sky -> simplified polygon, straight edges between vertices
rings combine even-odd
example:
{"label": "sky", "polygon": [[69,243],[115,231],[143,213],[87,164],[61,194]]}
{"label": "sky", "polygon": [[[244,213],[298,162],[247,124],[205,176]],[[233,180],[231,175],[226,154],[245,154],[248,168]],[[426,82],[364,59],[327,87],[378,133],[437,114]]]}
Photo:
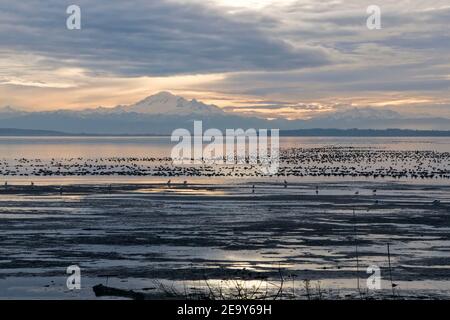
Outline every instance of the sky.
{"label": "sky", "polygon": [[[305,119],[346,109],[368,107],[394,110],[403,114],[426,115],[450,118],[450,2],[446,0],[369,0],[209,0],[131,0],[127,1],[109,0],[32,0],[12,1],[0,0],[0,106],[8,105],[30,111],[64,109],[78,109],[132,104],[150,95],[165,90],[184,97],[218,105],[228,111],[271,118]],[[70,30],[66,28],[67,7],[73,3],[81,7],[81,30]],[[365,23],[369,15],[366,10],[369,5],[378,5],[381,10],[381,29],[370,30]]]}

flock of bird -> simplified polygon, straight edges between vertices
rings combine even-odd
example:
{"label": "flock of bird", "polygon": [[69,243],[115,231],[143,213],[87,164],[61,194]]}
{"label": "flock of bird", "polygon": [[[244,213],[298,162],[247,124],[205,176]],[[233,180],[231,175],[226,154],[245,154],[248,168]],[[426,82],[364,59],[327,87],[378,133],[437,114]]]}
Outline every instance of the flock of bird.
{"label": "flock of bird", "polygon": [[[273,176],[284,177],[355,177],[378,178],[446,179],[450,179],[450,153],[446,152],[426,151],[392,151],[373,149],[331,147],[321,148],[292,148],[280,151],[279,167],[277,173]],[[113,157],[107,158],[27,159],[23,158],[10,160],[0,158],[0,176],[45,176],[129,176],[188,177],[192,176],[217,177],[244,177],[263,176],[260,165],[247,163],[232,165],[213,164],[175,165],[170,158],[140,158],[134,157],[122,158]]]}

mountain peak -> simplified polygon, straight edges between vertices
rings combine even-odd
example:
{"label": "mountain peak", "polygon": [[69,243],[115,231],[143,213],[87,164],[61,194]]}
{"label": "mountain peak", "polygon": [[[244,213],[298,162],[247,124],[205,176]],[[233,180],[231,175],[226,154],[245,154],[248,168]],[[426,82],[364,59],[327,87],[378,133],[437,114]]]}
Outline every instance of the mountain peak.
{"label": "mountain peak", "polygon": [[125,111],[148,114],[173,115],[181,115],[200,114],[204,115],[213,114],[220,114],[224,112],[219,108],[217,106],[205,104],[194,99],[190,101],[182,97],[173,94],[167,91],[162,91],[146,98],[136,103],[125,108]]}
{"label": "mountain peak", "polygon": [[168,91],[161,91],[149,97],[160,97],[162,98],[167,97],[165,98],[170,97],[175,97],[177,96]]}
{"label": "mountain peak", "polygon": [[8,106],[0,107],[0,119],[5,119],[14,118],[14,117],[23,115],[27,114],[27,112],[17,108],[7,105]]}
{"label": "mountain peak", "polygon": [[14,113],[20,111],[8,105],[0,108],[0,113]]}
{"label": "mountain peak", "polygon": [[183,98],[184,97],[177,96],[167,91],[162,91],[155,94],[151,95],[136,103],[131,106],[150,104],[161,103],[167,104],[168,103],[177,103],[177,101],[181,100],[188,101]]}

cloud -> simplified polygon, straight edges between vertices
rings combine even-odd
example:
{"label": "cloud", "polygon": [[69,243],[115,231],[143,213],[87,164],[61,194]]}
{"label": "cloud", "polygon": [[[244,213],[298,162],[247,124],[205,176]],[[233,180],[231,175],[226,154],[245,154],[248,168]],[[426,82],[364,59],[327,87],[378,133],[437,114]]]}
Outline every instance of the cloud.
{"label": "cloud", "polygon": [[238,106],[240,107],[233,106],[225,107],[224,109],[229,112],[236,112],[247,116],[251,116],[275,119],[275,118],[296,119],[305,119],[313,117],[319,114],[333,111],[333,107],[320,104],[291,104],[287,102],[278,102],[274,103],[267,101],[264,105],[264,101],[262,101],[255,105]]}
{"label": "cloud", "polygon": [[[23,51],[58,60],[63,64],[85,68],[91,71],[126,76],[190,74],[227,72],[251,70],[282,70],[302,68],[328,64],[327,52],[322,47],[298,44],[294,45],[261,30],[261,18],[257,15],[226,14],[213,7],[194,3],[179,3],[159,1],[93,1],[81,0],[76,3],[81,7],[82,19],[82,30],[68,31],[65,25],[66,16],[65,9],[72,1],[49,0],[44,2],[32,0],[27,0],[22,2],[0,3],[0,49]],[[266,19],[264,23],[270,23],[270,19]]]}
{"label": "cloud", "polygon": [[[249,114],[262,113],[272,116],[305,117],[325,110],[308,106],[319,106],[334,110],[356,106],[382,106],[391,101],[397,101],[392,107],[403,112],[424,110],[435,115],[448,114],[450,95],[450,30],[448,26],[450,7],[447,0],[381,0],[377,2],[382,11],[382,30],[366,29],[367,6],[374,4],[372,0],[288,0],[265,0],[253,10],[249,4],[227,8],[231,0],[202,1],[188,0],[76,1],[82,10],[82,31],[70,31],[65,28],[67,6],[73,2],[68,0],[25,0],[0,4],[0,103],[11,104],[15,102],[44,107],[45,101],[53,107],[60,103],[69,107],[128,103],[159,90],[168,90],[211,103]],[[410,101],[428,101],[421,104]]]}

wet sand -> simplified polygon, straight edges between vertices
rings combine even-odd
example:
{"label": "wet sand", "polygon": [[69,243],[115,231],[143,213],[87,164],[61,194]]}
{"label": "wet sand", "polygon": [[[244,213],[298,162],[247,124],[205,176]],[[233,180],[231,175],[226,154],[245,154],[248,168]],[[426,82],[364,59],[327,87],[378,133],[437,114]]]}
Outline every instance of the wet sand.
{"label": "wet sand", "polygon": [[[381,268],[382,290],[366,292],[371,295],[391,294],[391,290],[386,247],[390,243],[392,272],[395,293],[403,297],[450,298],[450,185],[443,184],[436,186],[427,184],[377,181],[356,182],[349,180],[321,184],[289,181],[287,188],[279,178],[264,182],[260,181],[217,185],[172,183],[170,189],[165,183],[133,184],[66,185],[62,188],[58,185],[10,185],[0,188],[0,298],[94,298],[92,286],[100,283],[119,288],[136,290],[164,297],[160,283],[192,289],[205,286],[205,277],[211,283],[225,283],[236,278],[249,283],[257,281],[278,282],[281,272],[286,279],[285,287],[303,297],[305,279],[321,286],[332,297],[354,297],[359,277],[361,290],[366,291],[367,267],[374,264]],[[81,267],[83,290],[72,292],[66,289],[66,267],[75,264]]]}

